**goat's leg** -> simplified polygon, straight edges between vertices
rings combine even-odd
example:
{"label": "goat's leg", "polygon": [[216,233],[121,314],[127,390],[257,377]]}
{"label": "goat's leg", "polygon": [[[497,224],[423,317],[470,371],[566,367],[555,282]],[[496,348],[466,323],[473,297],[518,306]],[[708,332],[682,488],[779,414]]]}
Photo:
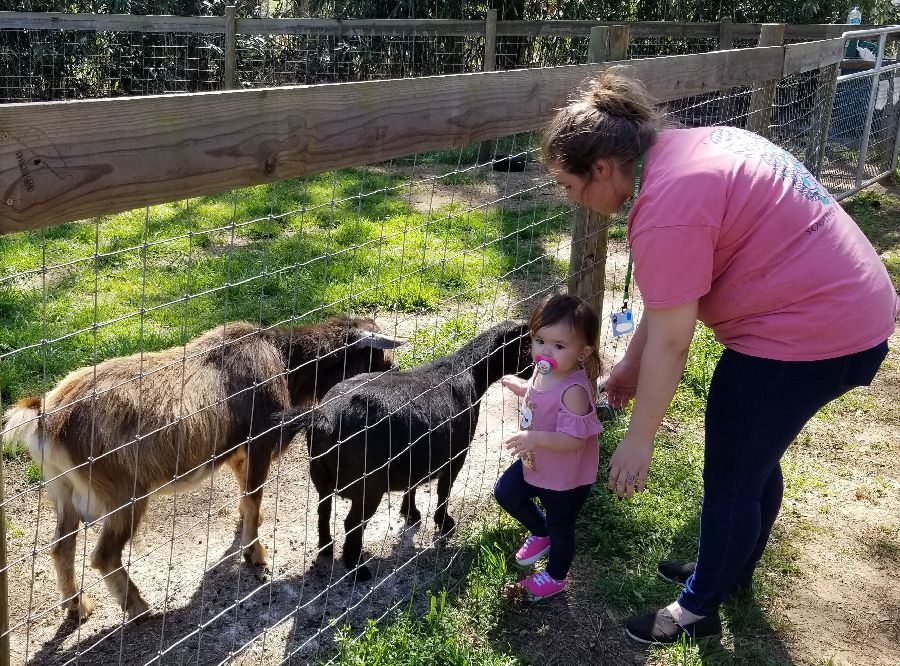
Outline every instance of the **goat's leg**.
{"label": "goat's leg", "polygon": [[[238,484],[241,495],[242,497],[246,490],[246,476],[247,472],[246,463],[246,450],[242,445],[226,459],[226,463],[232,471]],[[264,515],[260,507],[258,524],[261,525],[264,521]],[[240,508],[238,513],[241,514]]]}
{"label": "goat's leg", "polygon": [[437,489],[438,505],[434,517],[440,536],[447,536],[455,527],[455,520],[448,514],[449,492],[465,461],[465,451],[450,460],[448,466],[443,469],[438,477]]}
{"label": "goat's leg", "polygon": [[363,535],[366,523],[374,514],[384,494],[384,490],[370,487],[365,487],[365,492],[353,498],[351,508],[345,521],[345,530],[346,536],[343,554],[344,562],[348,569],[355,572],[354,579],[361,582],[370,580],[372,576],[371,570],[362,562]]}
{"label": "goat's leg", "polygon": [[401,514],[406,520],[409,525],[413,525],[421,520],[421,512],[416,508],[415,498],[416,488],[414,485],[404,493],[400,510]]}
{"label": "goat's leg", "polygon": [[58,586],[61,596],[62,607],[80,620],[86,620],[94,610],[94,603],[88,596],[78,591],[74,566],[74,560],[76,545],[76,532],[80,524],[80,519],[72,500],[72,486],[66,479],[60,478],[50,483],[49,490],[55,500],[57,521],[51,553],[55,566]]}
{"label": "goat's leg", "polygon": [[267,563],[267,550],[260,542],[258,536],[258,530],[260,522],[261,506],[263,485],[268,476],[271,460],[271,449],[261,441],[257,441],[249,446],[246,453],[246,488],[240,503],[240,511],[242,518],[242,531],[241,544],[245,560],[251,564],[263,566]]}
{"label": "goat's leg", "polygon": [[333,541],[330,526],[333,496],[336,489],[335,484],[327,467],[321,460],[315,458],[310,461],[310,476],[319,496],[318,511],[318,545],[320,554],[330,556],[333,552]]}
{"label": "goat's leg", "polygon": [[146,499],[134,500],[132,505],[127,504],[123,507],[106,516],[103,520],[101,532],[92,555],[91,565],[100,571],[111,594],[118,602],[129,618],[134,618],[146,612],[149,608],[136,586],[130,578],[122,562],[122,552],[126,544],[131,538],[144,513],[147,503]]}

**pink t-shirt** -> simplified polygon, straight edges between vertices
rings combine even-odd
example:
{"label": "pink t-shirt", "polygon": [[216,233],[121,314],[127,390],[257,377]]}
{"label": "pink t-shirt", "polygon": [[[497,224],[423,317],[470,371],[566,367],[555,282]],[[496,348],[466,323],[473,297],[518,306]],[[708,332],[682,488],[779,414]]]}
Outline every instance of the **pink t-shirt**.
{"label": "pink t-shirt", "polygon": [[820,360],[862,351],[885,341],[894,330],[899,301],[883,263],[858,226],[794,156],[755,134],[730,127],[664,130],[646,155],[642,188],[629,216],[628,237],[634,260],[634,276],[647,308],[670,308],[699,298],[699,319],[712,329],[720,342],[735,351],[759,357],[790,361]]}
{"label": "pink t-shirt", "polygon": [[580,386],[585,390],[589,399],[593,396],[590,382],[583,369],[578,369],[569,374],[548,390],[540,390],[534,387],[534,376],[529,380],[520,410],[520,427],[525,430],[566,433],[574,437],[584,439],[584,445],[575,451],[561,452],[538,448],[533,451],[534,470],[523,464],[524,480],[534,486],[551,490],[566,490],[594,483],[597,477],[599,460],[599,448],[596,436],[603,431],[595,410],[591,409],[587,415],[576,414],[565,407],[562,401],[563,394],[569,387]]}

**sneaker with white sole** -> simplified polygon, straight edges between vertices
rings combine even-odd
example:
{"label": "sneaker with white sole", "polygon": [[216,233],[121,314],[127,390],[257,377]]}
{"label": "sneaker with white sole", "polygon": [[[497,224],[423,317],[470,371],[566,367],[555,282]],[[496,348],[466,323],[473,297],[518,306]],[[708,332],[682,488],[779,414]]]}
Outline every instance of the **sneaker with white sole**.
{"label": "sneaker with white sole", "polygon": [[550,550],[550,538],[530,535],[515,554],[515,558],[518,565],[523,566],[529,566],[548,554]]}
{"label": "sneaker with white sole", "polygon": [[565,590],[567,586],[567,579],[557,580],[552,578],[544,569],[519,581],[519,585],[524,587],[532,601],[537,601],[549,598]]}

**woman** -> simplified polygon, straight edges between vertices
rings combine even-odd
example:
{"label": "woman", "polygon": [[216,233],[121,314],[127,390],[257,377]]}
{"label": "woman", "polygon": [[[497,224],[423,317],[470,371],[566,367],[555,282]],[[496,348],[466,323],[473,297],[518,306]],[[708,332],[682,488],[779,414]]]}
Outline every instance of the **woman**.
{"label": "woman", "polygon": [[684,634],[694,638],[720,633],[718,607],[731,591],[749,585],[780,507],[783,488],[780,460],[788,445],[821,407],[856,386],[868,385],[885,357],[898,312],[898,298],[885,269],[868,240],[834,199],[792,155],[753,133],[730,127],[667,129],[643,87],[609,69],[583,97],[558,112],[545,133],[543,159],[571,201],[610,215],[636,194],[628,222],[628,241],[633,258],[635,279],[643,297],[644,315],[622,360],[614,366],[605,384],[612,407],[635,400],[628,431],[609,462],[608,488],[623,497],[644,489],[655,435],[679,382],[697,319],[708,325],[726,348],[711,380],[707,407],[700,538],[696,563],[660,562],[660,574],[686,584],[680,598],[664,609],[627,621],[626,632],[637,641],[671,643]]}

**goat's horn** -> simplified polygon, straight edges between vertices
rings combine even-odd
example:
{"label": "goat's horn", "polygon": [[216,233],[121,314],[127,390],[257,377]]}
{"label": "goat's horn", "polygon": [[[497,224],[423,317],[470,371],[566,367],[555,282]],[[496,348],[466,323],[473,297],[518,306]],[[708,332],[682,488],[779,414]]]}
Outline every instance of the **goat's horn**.
{"label": "goat's horn", "polygon": [[395,338],[372,332],[367,332],[357,341],[359,345],[385,350],[392,349],[404,344],[407,340],[400,338]]}

